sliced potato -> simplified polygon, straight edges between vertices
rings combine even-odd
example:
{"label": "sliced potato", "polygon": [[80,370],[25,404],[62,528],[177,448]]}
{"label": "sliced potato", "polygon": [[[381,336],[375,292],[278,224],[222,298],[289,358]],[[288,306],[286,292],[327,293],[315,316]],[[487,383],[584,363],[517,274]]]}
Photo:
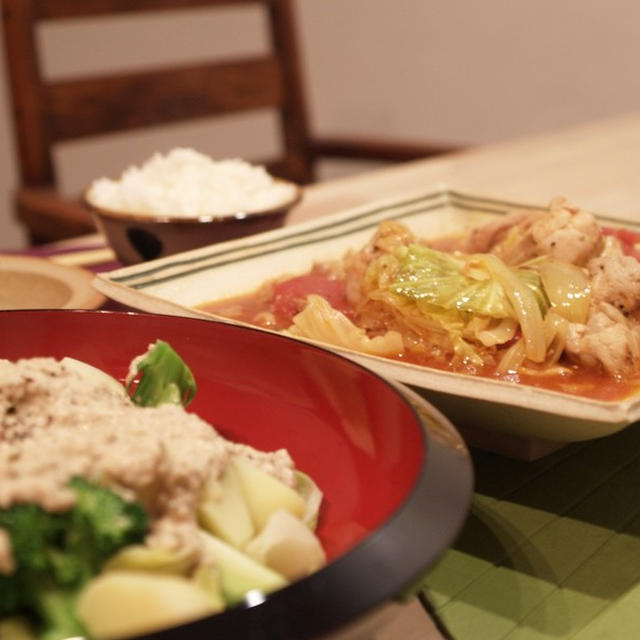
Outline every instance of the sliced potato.
{"label": "sliced potato", "polygon": [[216,565],[219,576],[221,590],[227,603],[232,604],[241,600],[248,591],[256,589],[266,593],[286,586],[288,582],[284,577],[271,569],[259,563],[243,552],[216,537],[201,531],[205,551],[210,561]]}
{"label": "sliced potato", "polygon": [[198,518],[201,526],[211,533],[236,547],[241,548],[254,536],[255,530],[236,468],[232,465],[228,465],[221,477],[216,480],[211,479],[205,485],[198,508]]}
{"label": "sliced potato", "polygon": [[21,617],[13,616],[4,619],[0,619],[0,640],[37,640],[37,635],[33,629],[26,620]]}
{"label": "sliced potato", "polygon": [[114,555],[109,558],[103,567],[103,571],[122,570],[144,571],[180,575],[185,575],[195,564],[197,560],[195,551],[179,551],[173,552],[162,549],[150,548],[144,545],[131,545],[121,549]]}
{"label": "sliced potato", "polygon": [[210,595],[184,577],[129,571],[110,571],[100,575],[88,583],[78,596],[76,614],[94,640],[114,640],[179,624],[215,613],[221,610],[214,605]]}
{"label": "sliced potato", "polygon": [[205,563],[196,569],[192,578],[193,583],[207,593],[216,607],[220,607],[220,611],[225,608],[225,603],[220,583],[219,572],[216,566],[212,563]]}
{"label": "sliced potato", "polygon": [[308,526],[285,510],[277,510],[269,519],[262,531],[246,545],[246,552],[259,562],[273,569],[290,580],[294,580],[306,576],[325,565],[326,557],[323,549],[318,539]]}
{"label": "sliced potato", "polygon": [[260,469],[247,460],[239,456],[234,456],[230,464],[234,466],[238,473],[239,478],[243,488],[245,499],[256,529],[259,533],[265,525],[271,515],[279,509],[284,509],[299,518],[303,518],[306,511],[306,503],[300,494],[273,476]]}

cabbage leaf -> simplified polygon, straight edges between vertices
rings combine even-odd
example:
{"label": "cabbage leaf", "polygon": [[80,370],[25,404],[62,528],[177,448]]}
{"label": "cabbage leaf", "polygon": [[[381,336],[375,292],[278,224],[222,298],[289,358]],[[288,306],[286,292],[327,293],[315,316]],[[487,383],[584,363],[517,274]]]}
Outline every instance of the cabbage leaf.
{"label": "cabbage leaf", "polygon": [[307,337],[372,355],[385,356],[393,356],[403,353],[404,347],[401,335],[396,331],[391,330],[382,335],[371,338],[367,336],[365,330],[354,325],[344,314],[330,306],[326,300],[317,294],[309,294],[307,298],[307,303],[304,309],[294,317],[292,326],[285,332],[291,335]]}
{"label": "cabbage leaf", "polygon": [[[389,287],[392,292],[398,295],[424,302],[449,310],[456,310],[499,319],[508,318],[517,319],[517,315],[500,281],[493,276],[477,256],[455,256],[413,243],[401,258],[399,271]],[[515,276],[532,291],[543,313],[548,306],[542,287],[539,275],[533,271],[522,269],[511,269]]]}
{"label": "cabbage leaf", "polygon": [[412,244],[399,254],[400,265],[395,277],[389,284],[389,290],[399,296],[413,300],[419,306],[427,305],[449,311],[456,310],[468,319],[479,316],[497,319],[511,319],[518,322],[523,333],[527,357],[534,362],[542,362],[545,356],[544,329],[544,316],[549,306],[540,277],[536,272],[525,269],[508,267],[496,256],[489,254],[477,254],[468,256],[447,254],[418,244]]}

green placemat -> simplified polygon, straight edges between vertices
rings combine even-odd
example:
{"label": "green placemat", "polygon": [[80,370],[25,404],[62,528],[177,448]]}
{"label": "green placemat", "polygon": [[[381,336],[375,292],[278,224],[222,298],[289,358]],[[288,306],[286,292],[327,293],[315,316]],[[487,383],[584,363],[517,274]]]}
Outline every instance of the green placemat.
{"label": "green placemat", "polygon": [[640,423],[608,438],[571,445],[535,462],[522,462],[483,452],[473,451],[477,485],[471,513],[457,541],[428,576],[423,591],[450,636],[458,640],[541,640],[578,638],[582,640],[640,638]]}

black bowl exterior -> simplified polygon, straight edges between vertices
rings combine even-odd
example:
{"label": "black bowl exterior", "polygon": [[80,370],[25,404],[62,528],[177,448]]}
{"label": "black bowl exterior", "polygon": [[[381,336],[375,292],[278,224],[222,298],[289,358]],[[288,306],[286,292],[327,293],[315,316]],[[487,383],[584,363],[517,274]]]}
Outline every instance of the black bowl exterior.
{"label": "black bowl exterior", "polygon": [[287,211],[281,211],[273,214],[254,216],[242,219],[230,218],[226,220],[183,222],[160,222],[137,220],[130,221],[93,214],[94,219],[98,227],[104,234],[117,257],[123,264],[129,265],[165,257],[170,255],[275,229],[283,226]]}

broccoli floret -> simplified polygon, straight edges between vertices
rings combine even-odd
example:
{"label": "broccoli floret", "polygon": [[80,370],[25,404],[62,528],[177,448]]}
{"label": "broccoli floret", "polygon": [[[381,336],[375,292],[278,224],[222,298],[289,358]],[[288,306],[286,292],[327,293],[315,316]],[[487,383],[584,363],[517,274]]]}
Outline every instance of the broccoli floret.
{"label": "broccoli floret", "polygon": [[[169,344],[161,340],[157,340],[144,354],[135,358],[131,365],[131,370],[126,382],[127,389],[133,402],[141,406],[155,406],[166,403],[187,405],[192,399],[196,392],[196,384],[192,373],[185,363]],[[134,373],[142,373],[141,377],[138,383],[134,385],[133,377]]]}
{"label": "broccoli floret", "polygon": [[0,594],[2,594],[2,598],[0,598],[0,620],[18,609],[21,603],[21,598],[19,592],[19,584],[15,575],[15,574],[8,575],[0,574]]}
{"label": "broccoli floret", "polygon": [[[76,496],[74,508],[67,512],[65,527],[66,548],[73,550],[73,558],[84,567],[90,567],[90,576],[98,572],[105,560],[121,547],[143,540],[147,527],[147,516],[141,505],[136,502],[127,502],[111,491],[88,482],[80,478],[74,478],[69,483]],[[77,571],[79,576],[83,571]]]}
{"label": "broccoli floret", "polygon": [[75,615],[75,606],[77,590],[69,589],[63,589],[50,585],[38,591],[38,599],[33,608],[37,616],[37,622],[34,626],[38,631],[38,640],[65,640],[76,637],[87,637],[86,631]]}
{"label": "broccoli floret", "polygon": [[147,515],[138,502],[127,502],[111,491],[79,478],[73,478],[69,484],[75,495],[75,504],[68,511],[51,513],[34,504],[17,504],[0,511],[0,525],[9,535],[15,568],[14,574],[0,575],[0,617],[24,612],[33,620],[43,639],[50,640],[84,635],[84,630],[74,614],[75,597],[88,580],[99,572],[104,562],[121,547],[142,541],[147,529]]}

